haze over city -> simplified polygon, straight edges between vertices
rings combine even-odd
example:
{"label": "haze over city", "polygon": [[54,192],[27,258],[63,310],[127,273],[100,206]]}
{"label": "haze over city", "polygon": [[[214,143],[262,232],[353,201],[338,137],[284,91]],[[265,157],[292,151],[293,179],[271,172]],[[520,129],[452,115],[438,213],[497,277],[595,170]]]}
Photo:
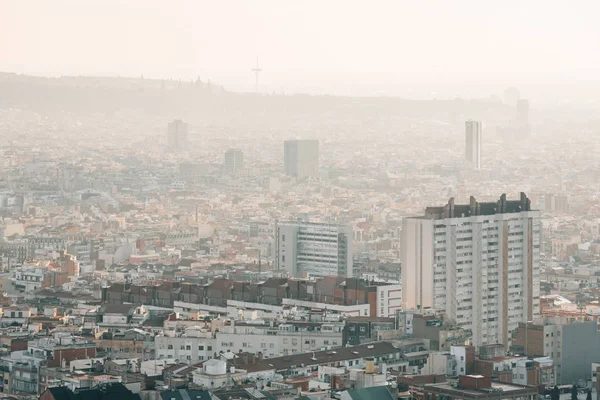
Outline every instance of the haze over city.
{"label": "haze over city", "polygon": [[285,2],[278,1],[228,2],[181,1],[169,6],[160,1],[95,1],[58,0],[50,2],[30,1],[5,2],[1,5],[0,44],[0,70],[39,75],[91,75],[183,79],[211,79],[237,91],[252,89],[252,77],[248,73],[258,55],[265,70],[262,80],[265,89],[290,92],[305,91],[334,94],[389,95],[431,97],[433,92],[444,98],[458,96],[480,97],[513,85],[527,87],[542,99],[549,94],[541,85],[559,88],[568,95],[587,94],[586,86],[592,84],[595,92],[600,78],[600,38],[595,16],[600,13],[600,7],[596,1],[581,1],[570,7],[559,1],[511,1],[494,4],[472,0],[417,2],[378,1],[368,4],[360,1],[319,1]]}
{"label": "haze over city", "polygon": [[83,1],[3,1],[0,10],[0,399],[85,400],[266,400],[597,400],[600,389],[600,122],[600,31],[598,2],[373,1]]}

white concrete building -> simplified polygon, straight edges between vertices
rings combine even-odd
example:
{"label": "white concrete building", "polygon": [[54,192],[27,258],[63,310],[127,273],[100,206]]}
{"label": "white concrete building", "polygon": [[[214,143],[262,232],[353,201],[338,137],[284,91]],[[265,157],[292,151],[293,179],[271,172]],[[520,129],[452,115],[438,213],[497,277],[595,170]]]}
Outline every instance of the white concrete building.
{"label": "white concrete building", "polygon": [[481,156],[482,134],[482,124],[478,121],[468,120],[465,124],[465,156],[466,160],[474,165],[477,170],[481,169]]}
{"label": "white concrete building", "polygon": [[377,317],[395,317],[397,312],[402,310],[402,284],[382,284],[377,286],[377,303],[376,307],[377,311]]}
{"label": "white concrete building", "polygon": [[184,334],[180,336],[157,336],[155,339],[155,350],[157,359],[171,359],[179,362],[193,364],[202,361],[208,360],[213,358],[217,350],[216,345],[216,340],[211,332],[198,326],[191,326],[186,329]]}
{"label": "white concrete building", "polygon": [[232,367],[228,370],[226,361],[218,359],[213,359],[203,363],[202,367],[192,372],[192,377],[193,383],[201,387],[211,389],[215,389],[233,385],[235,381],[241,380],[246,374],[245,372],[236,372],[234,367]]}
{"label": "white concrete building", "polygon": [[340,276],[351,277],[353,265],[352,250],[352,229],[348,226],[336,224],[301,222],[277,222],[276,227],[275,243],[273,247],[275,251],[275,264],[278,270],[284,270],[294,277],[312,276]]}
{"label": "white concrete building", "polygon": [[443,314],[445,319],[453,322],[472,333],[472,343],[477,347],[486,344],[502,343],[507,349],[510,339],[510,333],[516,329],[519,322],[525,322],[539,316],[539,259],[541,238],[540,212],[530,210],[530,200],[521,192],[521,199],[509,202],[503,194],[498,202],[479,203],[472,197],[470,205],[455,205],[452,198],[445,207],[428,207],[423,217],[408,218],[403,221],[402,240],[402,296],[404,310],[421,310],[432,309]]}
{"label": "white concrete building", "polygon": [[264,358],[275,357],[339,347],[342,346],[344,322],[326,322],[322,323],[304,322],[297,322],[282,323],[278,325],[234,322],[230,325],[221,327],[220,331],[216,333],[217,351],[238,353],[240,351],[255,353],[261,352]]}

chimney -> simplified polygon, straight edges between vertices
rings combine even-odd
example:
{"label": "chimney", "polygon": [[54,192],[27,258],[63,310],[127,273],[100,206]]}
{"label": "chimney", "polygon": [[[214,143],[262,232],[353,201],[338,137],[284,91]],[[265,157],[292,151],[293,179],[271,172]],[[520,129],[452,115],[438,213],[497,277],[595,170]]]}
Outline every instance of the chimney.
{"label": "chimney", "polygon": [[376,373],[375,369],[375,365],[374,358],[370,357],[365,359],[365,373],[368,374],[374,374]]}

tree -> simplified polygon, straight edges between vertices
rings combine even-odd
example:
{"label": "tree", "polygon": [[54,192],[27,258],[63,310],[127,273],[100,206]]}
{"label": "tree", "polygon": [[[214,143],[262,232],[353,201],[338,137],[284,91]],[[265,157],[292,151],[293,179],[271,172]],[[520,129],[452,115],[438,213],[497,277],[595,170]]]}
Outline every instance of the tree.
{"label": "tree", "polygon": [[560,395],[558,387],[555,385],[553,389],[551,390],[550,394],[551,400],[560,400]]}
{"label": "tree", "polygon": [[576,385],[574,384],[571,391],[571,400],[578,400],[578,390]]}

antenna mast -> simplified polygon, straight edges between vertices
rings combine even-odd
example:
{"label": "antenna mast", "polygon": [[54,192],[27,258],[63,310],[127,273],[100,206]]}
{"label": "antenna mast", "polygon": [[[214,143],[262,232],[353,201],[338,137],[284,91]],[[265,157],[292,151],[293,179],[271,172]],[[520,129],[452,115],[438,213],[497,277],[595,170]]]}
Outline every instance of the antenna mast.
{"label": "antenna mast", "polygon": [[258,56],[257,55],[256,62],[256,67],[251,70],[255,75],[255,92],[258,93],[259,91],[259,75],[262,70],[263,69],[259,68]]}

